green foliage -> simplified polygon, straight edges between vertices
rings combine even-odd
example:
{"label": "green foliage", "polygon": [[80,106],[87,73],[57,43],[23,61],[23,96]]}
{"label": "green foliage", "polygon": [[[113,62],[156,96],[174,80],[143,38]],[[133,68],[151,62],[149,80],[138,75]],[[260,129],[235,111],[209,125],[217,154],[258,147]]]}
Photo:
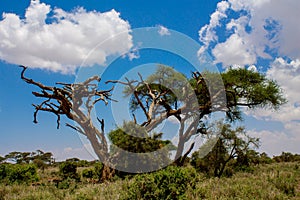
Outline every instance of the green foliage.
{"label": "green foliage", "polygon": [[[219,97],[215,97],[214,102],[215,106],[223,107],[224,105],[228,108],[226,112],[227,116],[230,121],[238,120],[242,119],[240,108],[242,106],[250,108],[265,108],[278,109],[280,105],[286,103],[286,101],[279,86],[275,81],[267,79],[266,75],[261,73],[248,70],[244,68],[238,69],[231,69],[221,73],[222,80],[219,80],[220,73],[205,71],[196,79],[194,78],[190,78],[190,83],[194,89],[200,107],[208,104],[212,100],[210,94],[218,94],[218,92],[224,90],[227,102],[224,102],[224,98]],[[212,111],[207,110],[206,114],[210,114]]]}
{"label": "green foliage", "polygon": [[67,189],[71,188],[73,189],[77,188],[77,181],[73,178],[67,177],[67,178],[58,183],[57,188],[60,189]]}
{"label": "green foliage", "polygon": [[39,150],[35,151],[37,152],[10,152],[9,154],[5,155],[5,159],[4,157],[2,161],[0,158],[0,163],[5,160],[7,161],[11,161],[15,163],[20,164],[24,163],[28,164],[32,162],[34,162],[34,160],[38,160],[44,162],[45,165],[49,165],[53,163],[54,161],[53,156],[51,152],[48,152],[44,153],[43,151]]}
{"label": "green foliage", "polygon": [[[162,134],[154,134],[151,136],[149,136],[145,128],[135,124],[134,122],[127,122],[129,123],[124,123],[123,127],[110,132],[109,137],[112,142],[115,146],[111,146],[111,150],[113,155],[117,155],[118,163],[121,163],[122,167],[128,167],[129,165],[138,172],[146,167],[149,168],[153,167],[154,169],[158,167],[157,165],[163,163],[168,163],[169,159],[168,154],[168,150],[173,147],[170,141],[165,141],[161,140]],[[138,156],[138,159],[130,157],[130,156],[127,152],[137,153],[133,156]],[[154,152],[159,150],[159,154]],[[162,151],[160,149],[166,146]],[[148,154],[142,154],[144,153],[150,153]]]}
{"label": "green foliage", "polygon": [[192,156],[191,163],[197,170],[205,173],[211,176],[221,177],[225,171],[227,175],[232,175],[234,170],[229,168],[226,169],[229,165],[237,170],[251,170],[249,167],[252,162],[256,162],[256,159],[258,159],[258,154],[252,148],[257,148],[259,144],[259,139],[250,137],[246,133],[244,127],[232,128],[230,124],[225,124],[222,122],[217,122],[214,126],[215,130],[218,134],[218,138],[216,143],[210,152],[204,157],[200,157],[201,152],[194,152]]}
{"label": "green foliage", "polygon": [[127,192],[120,195],[123,197],[120,199],[156,199],[158,200],[162,199],[166,200],[186,199],[185,193],[188,187],[194,188],[197,180],[197,176],[196,171],[192,168],[187,168],[171,166],[167,168],[156,172],[148,174],[138,175],[134,177],[125,190]]}
{"label": "green foliage", "polygon": [[94,162],[94,166],[95,178],[97,178],[99,181],[101,179],[102,171],[104,166],[103,165],[101,162],[96,162],[95,164]]}
{"label": "green foliage", "polygon": [[38,168],[42,170],[43,170],[47,167],[47,163],[46,165],[45,162],[40,159],[34,159],[33,162],[37,167]]}
{"label": "green foliage", "polygon": [[273,162],[272,158],[271,158],[264,152],[260,154],[259,157],[259,161],[258,165],[259,163],[264,164],[271,164]]}
{"label": "green foliage", "polygon": [[1,165],[0,166],[0,182],[11,183],[30,183],[38,180],[39,178],[37,174],[37,170],[35,165],[29,164],[24,165],[18,164],[3,164]]}
{"label": "green foliage", "polygon": [[275,81],[267,79],[265,75],[254,71],[248,70],[244,68],[238,69],[232,69],[222,73],[222,77],[226,91],[227,97],[227,101],[232,105],[242,105],[244,104],[251,108],[258,107],[264,107],[268,106],[277,109],[281,105],[286,102],[285,98],[283,97],[282,92],[280,88]]}
{"label": "green foliage", "polygon": [[291,162],[300,161],[300,155],[297,154],[293,154],[289,152],[282,152],[282,154],[278,156],[274,156],[273,159],[276,162]]}
{"label": "green foliage", "polygon": [[62,178],[64,179],[68,179],[68,178],[77,180],[78,182],[80,179],[80,178],[77,172],[77,164],[73,162],[62,162],[59,167],[59,172]]}
{"label": "green foliage", "polygon": [[82,172],[82,177],[87,178],[92,178],[96,176],[95,170],[93,169],[84,169]]}
{"label": "green foliage", "polygon": [[7,171],[9,170],[6,169],[7,167],[6,168],[7,164],[1,164],[0,167],[0,181],[7,177]]}
{"label": "green foliage", "polygon": [[[254,166],[254,170],[252,173],[242,172],[236,172],[232,177],[208,178],[199,173],[194,173],[195,170],[188,168],[177,168],[170,170],[173,166],[166,169],[149,174],[138,175],[130,179],[118,180],[101,184],[83,182],[79,183],[72,179],[65,180],[56,187],[52,184],[47,184],[47,179],[53,176],[51,172],[59,170],[55,167],[47,168],[45,172],[39,171],[41,177],[39,181],[33,183],[43,183],[39,185],[34,184],[30,185],[26,184],[12,184],[8,182],[0,183],[0,199],[10,200],[39,199],[41,200],[70,199],[146,199],[139,193],[147,188],[154,191],[155,197],[151,198],[149,193],[148,199],[159,199],[159,195],[164,199],[187,199],[191,200],[206,199],[241,199],[245,200],[260,199],[300,199],[299,181],[300,177],[299,162],[282,162],[277,163],[258,165]],[[166,195],[160,195],[163,193],[171,194],[175,189],[174,182],[179,184],[179,190],[183,194],[173,198]],[[178,171],[183,171],[186,173],[179,173]],[[178,180],[184,180],[183,184]],[[171,174],[179,174],[176,176]],[[186,179],[183,177],[191,177]]]}

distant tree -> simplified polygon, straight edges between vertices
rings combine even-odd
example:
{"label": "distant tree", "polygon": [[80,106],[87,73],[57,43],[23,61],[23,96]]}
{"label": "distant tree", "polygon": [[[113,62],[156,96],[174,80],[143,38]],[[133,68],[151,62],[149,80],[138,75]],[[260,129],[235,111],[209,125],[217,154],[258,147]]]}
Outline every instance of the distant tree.
{"label": "distant tree", "polygon": [[211,151],[203,158],[198,157],[201,152],[197,151],[193,153],[191,161],[192,165],[198,169],[198,170],[203,171],[218,177],[222,176],[229,162],[235,160],[236,162],[235,166],[246,166],[246,167],[250,165],[250,156],[253,152],[253,148],[257,148],[259,145],[259,139],[251,137],[247,135],[243,127],[238,127],[233,129],[230,124],[223,124],[222,122],[218,122],[216,125],[218,133],[219,133],[217,142]]}
{"label": "distant tree", "polygon": [[65,162],[75,162],[76,163],[80,161],[80,159],[78,158],[70,158],[65,160],[67,161]]}
{"label": "distant tree", "polygon": [[264,152],[260,154],[259,157],[259,163],[265,164],[269,164],[273,162],[272,158],[271,158],[267,155],[268,154]]}
{"label": "distant tree", "polygon": [[25,163],[29,163],[31,159],[30,158],[30,154],[32,153],[28,152],[21,152],[13,151],[15,152],[11,152],[5,156],[5,159],[9,161],[11,161],[18,164]]}
{"label": "distant tree", "polygon": [[300,155],[297,154],[293,154],[289,152],[282,152],[282,154],[278,156],[274,156],[273,159],[276,162],[291,162],[300,161]]}
{"label": "distant tree", "polygon": [[32,161],[37,160],[39,160],[43,162],[47,165],[53,164],[54,162],[53,154],[50,152],[46,152],[46,153],[40,150],[35,151],[37,152],[32,152],[31,155],[31,159]]}
{"label": "distant tree", "polygon": [[6,158],[1,156],[0,157],[0,164],[6,160]]}

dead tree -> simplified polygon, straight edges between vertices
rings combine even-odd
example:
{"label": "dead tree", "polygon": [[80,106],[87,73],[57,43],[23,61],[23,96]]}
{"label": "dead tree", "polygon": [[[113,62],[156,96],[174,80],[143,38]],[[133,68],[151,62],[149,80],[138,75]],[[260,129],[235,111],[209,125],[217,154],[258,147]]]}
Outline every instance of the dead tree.
{"label": "dead tree", "polygon": [[28,78],[23,75],[28,67],[21,66],[23,69],[21,73],[21,79],[27,83],[36,86],[42,90],[39,92],[31,92],[36,97],[44,99],[39,105],[32,104],[35,108],[34,117],[34,123],[37,123],[37,116],[40,111],[50,112],[57,116],[57,128],[60,127],[61,116],[65,116],[72,121],[75,122],[74,125],[66,123],[67,126],[73,129],[81,134],[85,135],[90,142],[94,151],[100,160],[104,165],[102,171],[101,182],[110,179],[114,174],[114,169],[109,166],[110,160],[108,146],[104,131],[104,120],[97,118],[101,126],[100,130],[96,128],[91,117],[91,113],[96,103],[100,101],[104,102],[106,105],[111,99],[111,92],[113,88],[109,90],[98,90],[98,84],[101,80],[99,76],[94,76],[81,83],[75,83],[71,84],[65,83],[56,83],[57,87],[53,86],[47,86]]}

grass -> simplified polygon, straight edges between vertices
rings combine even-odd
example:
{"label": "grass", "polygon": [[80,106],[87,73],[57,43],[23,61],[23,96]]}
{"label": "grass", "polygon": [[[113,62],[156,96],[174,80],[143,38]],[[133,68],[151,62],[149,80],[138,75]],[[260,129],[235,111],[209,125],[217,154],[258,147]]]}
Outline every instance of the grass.
{"label": "grass", "polygon": [[[232,177],[212,178],[208,178],[203,174],[198,174],[196,186],[192,188],[187,186],[186,190],[186,197],[191,200],[198,199],[265,199],[300,199],[300,163],[275,163],[273,164],[256,166],[253,172],[250,173],[242,172],[235,173]],[[20,185],[16,184],[12,185],[0,185],[0,200],[20,199],[27,200],[45,199],[50,200],[64,199],[69,200],[103,200],[112,200],[119,199],[126,191],[126,186],[133,180],[117,180],[113,182],[100,184],[95,184],[87,183],[85,179],[81,183],[72,182],[68,189],[59,189],[53,184],[47,182],[47,178],[56,176],[58,169],[53,168],[45,169],[45,172],[39,171],[40,177],[40,185],[33,186],[31,185]]]}

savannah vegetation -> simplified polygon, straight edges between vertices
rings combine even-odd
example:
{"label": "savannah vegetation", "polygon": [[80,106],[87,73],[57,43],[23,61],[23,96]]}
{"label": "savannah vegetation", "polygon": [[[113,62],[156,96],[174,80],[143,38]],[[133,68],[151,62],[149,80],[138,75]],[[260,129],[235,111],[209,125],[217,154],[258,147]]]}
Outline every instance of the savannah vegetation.
{"label": "savannah vegetation", "polygon": [[206,169],[214,170],[215,166],[209,162],[206,162],[211,156],[201,159],[192,157],[184,166],[169,166],[156,172],[141,174],[122,176],[115,175],[112,180],[104,182],[98,182],[101,177],[101,169],[103,166],[100,162],[81,160],[74,158],[59,162],[48,162],[44,161],[45,166],[42,168],[36,163],[25,163],[27,162],[16,163],[8,162],[12,158],[9,156],[4,156],[0,165],[0,199],[104,199],[218,199],[299,199],[300,195],[300,155],[284,152],[281,155],[270,158],[266,153],[256,153],[247,166],[243,166],[235,160],[231,160],[227,166],[226,170],[221,177],[215,177],[213,173],[207,173]]}
{"label": "savannah vegetation", "polygon": [[[23,199],[165,199],[197,199],[242,198],[283,199],[297,196],[299,181],[298,156],[287,153],[270,159],[266,154],[259,154],[256,150],[259,146],[259,138],[250,137],[242,126],[232,125],[242,120],[242,107],[250,109],[261,108],[278,110],[286,101],[279,86],[275,81],[267,79],[264,74],[244,69],[231,69],[220,74],[207,71],[201,72],[192,72],[190,76],[181,74],[166,66],[158,66],[156,73],[145,78],[138,74],[135,80],[106,80],[106,84],[111,85],[111,89],[103,90],[99,88],[100,77],[94,76],[80,83],[58,83],[54,86],[48,86],[24,76],[27,68],[22,66],[21,79],[38,88],[38,92],[31,92],[36,97],[41,99],[41,103],[34,105],[34,123],[38,123],[38,112],[48,112],[57,116],[57,128],[60,127],[62,115],[69,121],[66,125],[87,138],[100,161],[89,162],[72,159],[57,164],[51,157],[51,153],[38,152],[34,153],[13,152],[0,159],[1,163],[0,174],[3,198],[20,198],[11,194],[24,191]],[[105,119],[97,118],[96,123],[91,114],[96,104],[101,103],[107,105],[112,101],[119,101],[111,98],[115,83],[124,86],[124,95],[130,97],[130,110],[134,121],[124,121],[123,126],[105,133]],[[163,139],[164,133],[155,132],[156,128],[171,117],[175,119],[179,128],[177,133],[178,143],[173,145],[171,141]],[[115,169],[130,168],[135,172],[142,172],[145,167],[153,170],[164,167],[156,172],[141,174],[127,173]],[[207,145],[196,151],[193,140],[196,136],[208,140]],[[138,159],[129,159],[120,149],[135,153],[140,153]],[[224,120],[214,121],[211,116],[215,113],[225,113]],[[173,162],[169,156],[170,150],[176,155]],[[35,191],[29,193],[27,187]],[[109,147],[108,140],[114,144]],[[154,153],[161,149],[161,154]]]}

